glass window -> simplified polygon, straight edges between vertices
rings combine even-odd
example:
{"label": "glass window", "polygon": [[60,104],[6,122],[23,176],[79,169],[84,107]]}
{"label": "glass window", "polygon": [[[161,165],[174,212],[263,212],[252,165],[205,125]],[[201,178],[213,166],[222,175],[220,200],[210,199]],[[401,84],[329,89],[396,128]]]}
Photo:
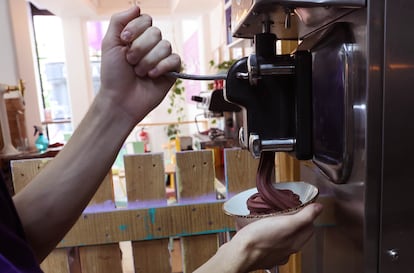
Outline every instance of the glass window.
{"label": "glass window", "polygon": [[71,122],[72,115],[71,110],[70,99],[67,86],[67,81],[65,57],[62,26],[60,18],[45,11],[41,11],[32,6],[32,10],[34,34],[39,72],[41,91],[40,89],[41,106],[40,104],[42,122],[50,142],[51,143],[60,142],[64,142],[68,135],[72,134],[73,128]]}

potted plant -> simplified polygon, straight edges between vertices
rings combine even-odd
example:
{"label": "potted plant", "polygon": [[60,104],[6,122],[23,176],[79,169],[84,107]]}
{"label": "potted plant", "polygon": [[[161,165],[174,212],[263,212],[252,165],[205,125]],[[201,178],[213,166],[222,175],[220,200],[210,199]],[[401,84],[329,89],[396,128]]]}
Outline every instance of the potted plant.
{"label": "potted plant", "polygon": [[169,125],[166,128],[167,137],[172,138],[180,133],[180,124],[185,118],[185,111],[184,107],[185,99],[185,88],[181,79],[177,79],[170,91],[168,95],[169,103],[167,110],[168,114],[175,115],[177,122]]}

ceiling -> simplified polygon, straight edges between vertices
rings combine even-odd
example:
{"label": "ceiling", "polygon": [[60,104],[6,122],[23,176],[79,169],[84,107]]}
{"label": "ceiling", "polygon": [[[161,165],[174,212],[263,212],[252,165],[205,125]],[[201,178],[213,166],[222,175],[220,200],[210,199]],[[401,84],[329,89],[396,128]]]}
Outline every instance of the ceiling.
{"label": "ceiling", "polygon": [[85,17],[92,18],[107,17],[116,12],[126,9],[135,3],[140,6],[143,13],[147,13],[154,17],[157,16],[164,16],[174,14],[201,14],[207,12],[215,7],[224,0],[30,0],[38,9],[46,9],[55,14],[61,17]]}

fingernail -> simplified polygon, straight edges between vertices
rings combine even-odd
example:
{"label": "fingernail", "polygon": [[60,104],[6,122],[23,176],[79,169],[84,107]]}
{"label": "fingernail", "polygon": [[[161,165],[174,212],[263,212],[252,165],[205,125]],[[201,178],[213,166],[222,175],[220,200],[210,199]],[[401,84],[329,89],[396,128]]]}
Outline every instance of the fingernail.
{"label": "fingernail", "polygon": [[132,36],[132,34],[127,30],[126,30],[122,32],[120,38],[121,36],[121,39],[127,42],[129,42]]}

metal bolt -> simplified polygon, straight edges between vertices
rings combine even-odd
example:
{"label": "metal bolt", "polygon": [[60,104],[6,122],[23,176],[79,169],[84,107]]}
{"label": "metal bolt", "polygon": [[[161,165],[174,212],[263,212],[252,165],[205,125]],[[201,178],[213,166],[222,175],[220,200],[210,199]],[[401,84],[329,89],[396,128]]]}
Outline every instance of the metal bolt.
{"label": "metal bolt", "polygon": [[397,261],[399,258],[399,250],[397,249],[391,249],[387,250],[387,252],[388,256],[392,259],[390,260],[394,262]]}

